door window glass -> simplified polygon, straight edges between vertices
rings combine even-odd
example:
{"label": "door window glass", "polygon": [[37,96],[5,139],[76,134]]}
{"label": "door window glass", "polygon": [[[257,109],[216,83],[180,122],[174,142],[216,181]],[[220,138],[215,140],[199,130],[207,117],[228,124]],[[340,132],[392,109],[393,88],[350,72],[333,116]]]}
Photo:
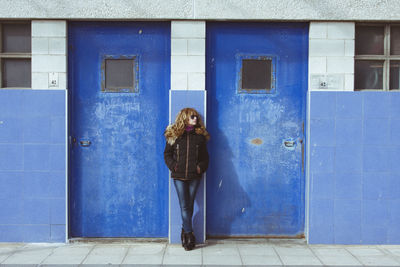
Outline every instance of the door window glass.
{"label": "door window glass", "polygon": [[237,60],[238,74],[238,93],[273,93],[275,89],[275,58],[271,56],[248,56],[240,55]]}
{"label": "door window glass", "polygon": [[137,80],[138,66],[136,57],[127,58],[125,57],[123,58],[113,57],[104,58],[102,69],[102,92],[117,92],[134,93],[138,91],[137,84]]}

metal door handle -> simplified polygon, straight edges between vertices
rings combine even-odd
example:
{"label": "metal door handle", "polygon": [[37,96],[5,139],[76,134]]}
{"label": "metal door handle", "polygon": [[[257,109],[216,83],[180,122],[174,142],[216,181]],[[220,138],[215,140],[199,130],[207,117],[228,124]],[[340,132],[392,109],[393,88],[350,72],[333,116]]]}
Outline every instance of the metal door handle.
{"label": "metal door handle", "polygon": [[293,147],[295,145],[295,141],[284,141],[284,145],[287,147]]}
{"label": "metal door handle", "polygon": [[87,140],[88,141],[80,141],[81,146],[83,147],[87,147],[91,145],[91,142]]}

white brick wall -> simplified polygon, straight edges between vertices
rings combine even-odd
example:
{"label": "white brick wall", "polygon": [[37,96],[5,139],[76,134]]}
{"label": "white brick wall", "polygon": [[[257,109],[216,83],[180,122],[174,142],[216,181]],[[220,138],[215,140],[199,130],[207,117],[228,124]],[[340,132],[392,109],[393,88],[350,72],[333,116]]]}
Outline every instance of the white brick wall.
{"label": "white brick wall", "polygon": [[176,90],[205,90],[205,21],[171,21],[171,89]]}
{"label": "white brick wall", "polygon": [[[32,89],[66,89],[67,85],[67,66],[66,35],[66,21],[60,20],[33,20],[32,23]],[[55,87],[49,86],[49,73],[56,73],[56,77],[58,74],[58,86]]]}
{"label": "white brick wall", "polygon": [[[354,47],[355,25],[353,22],[311,22],[309,32],[309,90],[343,90],[354,91]],[[317,80],[322,81],[329,81],[326,88],[320,88],[319,83],[314,82]]]}

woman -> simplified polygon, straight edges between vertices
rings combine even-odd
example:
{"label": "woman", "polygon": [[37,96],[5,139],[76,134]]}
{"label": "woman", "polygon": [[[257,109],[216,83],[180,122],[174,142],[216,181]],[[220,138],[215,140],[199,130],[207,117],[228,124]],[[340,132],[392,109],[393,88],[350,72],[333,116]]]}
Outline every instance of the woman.
{"label": "woman", "polygon": [[209,158],[206,143],[210,137],[197,111],[191,108],[184,108],[178,114],[174,123],[168,126],[164,134],[167,140],[164,152],[164,159],[166,164],[170,170],[178,196],[181,210],[182,222],[181,241],[185,250],[192,250],[195,246],[195,238],[192,227],[192,220],[194,201],[199,184],[203,174],[208,167]]}

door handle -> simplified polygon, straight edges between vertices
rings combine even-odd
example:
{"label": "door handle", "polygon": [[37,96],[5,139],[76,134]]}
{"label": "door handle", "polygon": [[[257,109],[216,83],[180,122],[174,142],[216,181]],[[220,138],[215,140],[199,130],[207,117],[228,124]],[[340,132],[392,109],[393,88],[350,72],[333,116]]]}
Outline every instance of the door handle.
{"label": "door handle", "polygon": [[284,140],[284,145],[287,147],[294,147],[295,143],[295,141],[290,140],[286,140],[285,142]]}
{"label": "door handle", "polygon": [[91,144],[92,143],[88,140],[84,140],[86,141],[80,141],[81,146],[84,147],[89,147]]}

